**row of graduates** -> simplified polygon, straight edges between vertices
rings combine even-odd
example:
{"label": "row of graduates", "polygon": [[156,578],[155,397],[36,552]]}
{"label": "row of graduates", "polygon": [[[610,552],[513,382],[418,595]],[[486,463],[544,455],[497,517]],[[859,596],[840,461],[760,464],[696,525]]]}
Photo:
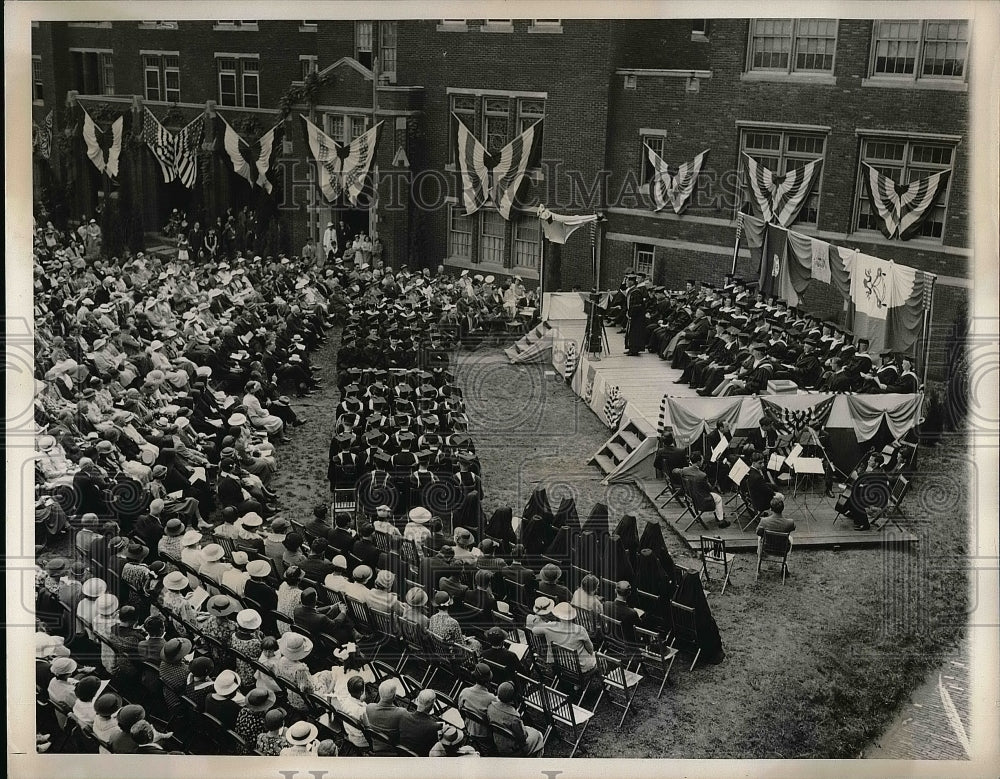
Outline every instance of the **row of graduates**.
{"label": "row of graduates", "polygon": [[803,388],[834,392],[915,393],[920,385],[910,356],[890,353],[871,355],[867,338],[854,339],[846,330],[789,305],[775,296],[768,298],[759,290],[751,290],[740,277],[727,276],[725,285],[718,289],[711,283],[688,280],[684,290],[671,291],[626,279],[623,306],[611,310],[612,320],[624,325],[630,334],[635,333],[634,316],[636,307],[642,308],[642,334],[637,337],[639,345],[684,371],[676,383],[687,383],[704,395],[758,394],[766,389],[768,380],[790,379]]}

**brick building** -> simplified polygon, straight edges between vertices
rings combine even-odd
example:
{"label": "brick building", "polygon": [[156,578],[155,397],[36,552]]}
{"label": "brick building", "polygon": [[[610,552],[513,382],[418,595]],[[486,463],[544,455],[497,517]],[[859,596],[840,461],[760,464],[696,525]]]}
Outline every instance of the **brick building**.
{"label": "brick building", "polygon": [[[542,150],[521,198],[526,208],[541,202],[563,214],[603,210],[607,216],[598,245],[602,287],[614,286],[628,267],[649,271],[657,282],[673,286],[690,276],[718,280],[732,265],[736,210],[749,207],[737,174],[741,151],[782,173],[818,157],[823,160],[821,177],[794,229],[938,274],[934,320],[948,324],[967,294],[970,272],[968,184],[968,25],[965,21],[793,19],[648,20],[460,19],[396,21],[254,20],[143,22],[38,23],[31,29],[36,123],[54,109],[58,131],[72,90],[100,124],[140,99],[173,131],[203,113],[209,100],[249,140],[280,120],[282,104],[291,109],[273,195],[266,195],[235,175],[224,155],[206,148],[199,156],[200,181],[193,192],[163,183],[151,154],[138,143],[125,148],[121,180],[110,190],[71,139],[59,138],[53,161],[36,160],[36,184],[65,192],[69,219],[91,212],[107,195],[127,199],[145,231],[153,231],[180,205],[210,220],[230,206],[252,205],[277,216],[292,251],[337,215],[365,228],[370,215],[362,209],[331,208],[319,198],[299,113],[310,115],[329,135],[346,142],[370,128],[374,116],[384,122],[376,159],[379,172],[378,229],[393,264],[479,268],[484,273],[538,279],[542,242],[537,220],[529,211],[506,222],[491,207],[466,216],[459,203],[453,148],[454,112],[492,152],[544,117]],[[863,160],[905,181],[949,167],[953,172],[946,192],[917,236],[907,242],[886,240],[877,230],[859,177]],[[650,210],[645,143],[674,165],[710,149],[689,208],[681,215]],[[545,287],[551,289],[594,286],[592,246],[584,230],[559,250],[545,244]],[[837,314],[841,302],[814,284],[805,292],[806,305],[824,314]],[[313,69],[323,77],[308,99],[295,89]],[[750,261],[744,249],[739,266],[750,275]]]}

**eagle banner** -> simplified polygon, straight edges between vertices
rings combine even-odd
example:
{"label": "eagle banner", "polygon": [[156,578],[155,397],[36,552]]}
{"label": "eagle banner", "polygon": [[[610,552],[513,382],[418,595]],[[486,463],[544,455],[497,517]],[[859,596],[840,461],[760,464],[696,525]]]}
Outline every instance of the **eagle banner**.
{"label": "eagle banner", "polygon": [[281,145],[284,133],[284,124],[280,122],[265,133],[252,144],[244,140],[220,114],[219,117],[224,126],[222,141],[223,149],[229,157],[235,172],[249,182],[251,186],[258,185],[270,193],[273,188],[268,176]]}
{"label": "eagle banner", "polygon": [[709,150],[703,151],[692,160],[674,168],[661,158],[653,149],[646,145],[647,156],[654,172],[649,184],[649,188],[654,210],[658,212],[670,204],[675,214],[681,214],[686,208],[704,160]]}
{"label": "eagle banner", "polygon": [[864,178],[872,207],[878,218],[879,228],[887,238],[905,240],[912,236],[923,220],[929,215],[932,206],[947,186],[950,171],[942,171],[925,178],[913,181],[908,184],[898,184],[891,178],[880,173],[874,168],[866,164]]}
{"label": "eagle banner", "polygon": [[761,397],[761,402],[764,413],[776,420],[778,427],[784,432],[799,433],[807,427],[824,428],[829,417],[836,397],[832,395],[811,406],[802,408],[787,407]]}
{"label": "eagle banner", "polygon": [[82,133],[86,148],[87,156],[101,173],[113,178],[117,178],[119,171],[119,164],[125,130],[126,114],[119,115],[112,123],[108,130],[102,130],[93,120],[82,104],[80,108],[83,114]]}
{"label": "eagle banner", "polygon": [[776,223],[786,228],[794,222],[805,203],[819,174],[820,168],[820,160],[815,160],[783,175],[776,174],[745,153],[744,157],[747,173],[747,182],[753,201],[760,211],[765,222]]}
{"label": "eagle banner", "polygon": [[324,197],[330,202],[335,202],[343,195],[352,205],[357,203],[374,157],[382,121],[348,144],[340,144],[326,134],[301,113],[310,150],[319,167],[319,184]]}
{"label": "eagle banner", "polygon": [[504,219],[509,220],[520,187],[525,177],[528,165],[541,139],[542,119],[534,123],[496,153],[489,153],[455,113],[451,115],[456,123],[456,156],[461,184],[463,203],[467,214],[475,213],[488,202],[492,201]]}

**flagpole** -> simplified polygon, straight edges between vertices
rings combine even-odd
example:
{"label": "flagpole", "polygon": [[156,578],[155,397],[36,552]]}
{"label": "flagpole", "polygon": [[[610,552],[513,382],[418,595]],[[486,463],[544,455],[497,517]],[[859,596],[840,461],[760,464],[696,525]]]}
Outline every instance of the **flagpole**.
{"label": "flagpole", "polygon": [[737,267],[740,240],[742,229],[742,219],[740,214],[737,214],[736,221],[736,233],[731,272],[731,276],[735,276]]}
{"label": "flagpole", "polygon": [[[378,215],[377,208],[379,196],[379,168],[377,158],[377,148],[376,146],[373,170],[373,195],[369,213],[369,226],[370,240],[374,244],[375,236],[378,226]],[[377,92],[379,73],[379,58],[374,55],[372,70],[373,74],[372,85],[372,127],[377,126],[378,98]]]}
{"label": "flagpole", "polygon": [[928,373],[932,323],[932,316],[934,301],[934,294],[936,286],[936,276],[925,274],[925,279],[928,275],[932,279],[931,284],[930,301],[929,305],[924,312],[924,354],[923,377],[922,386],[926,387]]}

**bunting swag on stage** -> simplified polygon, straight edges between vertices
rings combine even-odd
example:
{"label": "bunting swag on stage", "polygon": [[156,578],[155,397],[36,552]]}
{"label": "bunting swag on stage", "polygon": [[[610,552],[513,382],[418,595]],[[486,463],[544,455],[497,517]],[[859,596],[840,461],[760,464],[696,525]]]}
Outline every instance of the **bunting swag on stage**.
{"label": "bunting swag on stage", "polygon": [[119,115],[112,123],[110,128],[106,131],[100,130],[82,104],[80,107],[83,114],[82,135],[85,142],[88,157],[101,173],[113,178],[117,178],[119,170],[119,164],[125,130],[126,114]]}
{"label": "bunting swag on stage", "polygon": [[654,170],[649,186],[654,211],[660,211],[669,203],[676,214],[681,214],[685,209],[698,177],[705,156],[709,150],[702,151],[692,161],[683,163],[672,173],[668,164],[646,144],[647,156]]}
{"label": "bunting swag on stage", "polygon": [[260,184],[269,194],[272,190],[272,185],[268,177],[284,135],[284,124],[280,122],[265,133],[253,144],[244,141],[220,113],[218,115],[224,126],[223,147],[230,159],[236,173],[247,180],[252,186]]}
{"label": "bunting swag on stage", "polygon": [[304,116],[299,114],[303,122],[311,152],[319,167],[319,184],[324,197],[330,202],[335,202],[343,194],[351,204],[356,204],[363,189],[365,180],[374,157],[382,122],[380,122],[346,146],[338,143],[324,133]]}
{"label": "bunting swag on stage", "polygon": [[892,179],[883,175],[866,163],[864,179],[872,205],[879,219],[879,228],[887,238],[908,239],[927,215],[941,192],[946,188],[950,171],[943,171],[905,185],[898,184]]}
{"label": "bunting swag on stage", "polygon": [[560,244],[565,244],[572,233],[577,229],[585,224],[596,222],[598,218],[596,214],[582,215],[563,215],[552,212],[540,204],[536,210],[546,239],[553,243]]}
{"label": "bunting swag on stage", "polygon": [[541,120],[536,122],[496,153],[492,154],[476,139],[457,115],[453,113],[452,117],[457,124],[456,149],[464,205],[467,214],[475,213],[487,202],[492,201],[504,219],[509,220],[511,210],[535,147],[541,135]]}
{"label": "bunting swag on stage", "polygon": [[202,116],[198,117],[177,133],[172,133],[164,127],[147,106],[144,111],[143,134],[147,145],[159,164],[165,183],[169,183],[177,179],[187,188],[193,188],[197,179],[197,150],[201,143],[203,132]]}
{"label": "bunting swag on stage", "polygon": [[760,164],[748,155],[744,154],[748,177],[748,182],[753,199],[766,222],[773,222],[785,227],[793,223],[806,200],[818,176],[820,168],[820,160],[815,160],[795,170],[779,175]]}
{"label": "bunting swag on stage", "polygon": [[[777,420],[780,427],[787,431],[799,433],[807,426],[818,428],[824,428],[830,415],[835,397],[831,395],[806,408],[794,408],[783,406],[761,397],[762,408],[765,414]],[[803,396],[811,399],[813,396]]]}

